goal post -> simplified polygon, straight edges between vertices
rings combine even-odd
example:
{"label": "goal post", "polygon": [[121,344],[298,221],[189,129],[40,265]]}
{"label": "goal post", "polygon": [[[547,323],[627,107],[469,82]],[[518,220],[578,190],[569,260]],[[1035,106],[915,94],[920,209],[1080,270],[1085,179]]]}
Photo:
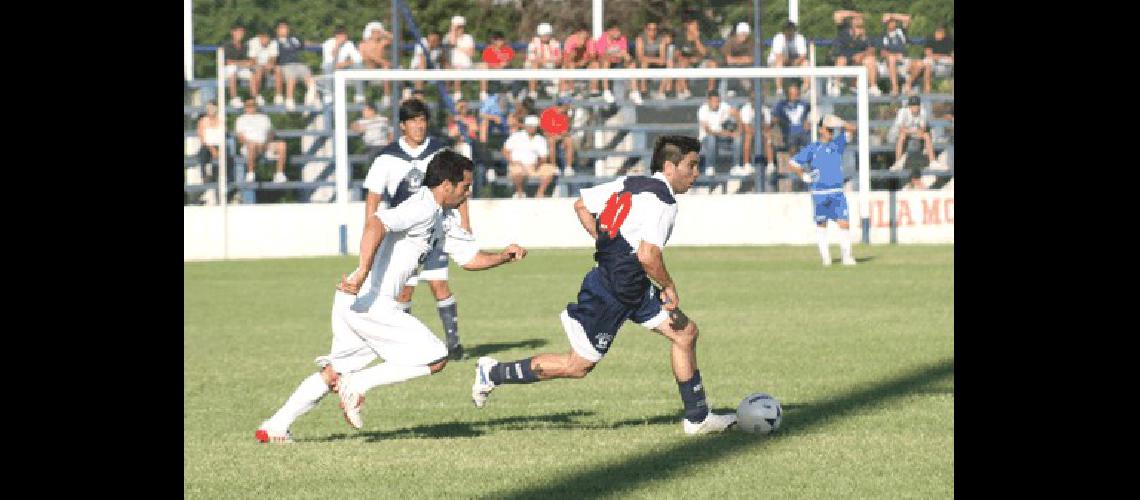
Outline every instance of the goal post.
{"label": "goal post", "polygon": [[[705,80],[713,78],[725,79],[817,78],[836,77],[856,79],[857,131],[857,157],[859,212],[862,224],[862,241],[869,244],[870,143],[868,78],[864,66],[821,67],[682,68],[639,69],[635,68],[592,69],[534,69],[398,70],[354,69],[337,70],[334,74],[334,135],[336,190],[337,203],[342,207],[345,223],[359,214],[348,214],[349,188],[351,168],[348,161],[346,84],[351,81],[447,81],[608,80],[612,81],[638,79],[652,80],[671,79]],[[760,120],[760,111],[756,110],[756,120]]]}

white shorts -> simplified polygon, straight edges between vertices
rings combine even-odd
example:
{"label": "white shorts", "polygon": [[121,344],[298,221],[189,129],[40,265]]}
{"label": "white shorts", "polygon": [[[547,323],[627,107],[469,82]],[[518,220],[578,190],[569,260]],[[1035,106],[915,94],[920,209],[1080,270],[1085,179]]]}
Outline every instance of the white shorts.
{"label": "white shorts", "polygon": [[247,79],[251,79],[253,74],[250,67],[240,67],[236,65],[226,65],[224,68],[225,77],[229,78],[235,75],[235,71],[239,78]]}
{"label": "white shorts", "polygon": [[367,311],[357,303],[357,297],[336,290],[332,310],[332,323],[333,337],[329,357],[334,370],[340,373],[350,373],[363,369],[379,357],[388,363],[407,366],[424,366],[446,357],[448,352],[444,343],[416,318],[397,308],[392,304],[377,303]]}

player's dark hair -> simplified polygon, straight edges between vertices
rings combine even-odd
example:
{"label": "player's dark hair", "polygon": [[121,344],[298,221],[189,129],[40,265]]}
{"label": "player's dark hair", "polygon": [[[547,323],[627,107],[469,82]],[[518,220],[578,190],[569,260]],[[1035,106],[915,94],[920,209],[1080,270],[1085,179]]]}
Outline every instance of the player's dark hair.
{"label": "player's dark hair", "polygon": [[422,185],[432,189],[445,181],[450,181],[454,184],[460,183],[464,178],[464,171],[473,171],[473,162],[465,157],[451,150],[445,149],[437,153],[429,163]]}
{"label": "player's dark hair", "polygon": [[422,116],[428,119],[429,113],[427,105],[418,99],[410,99],[403,102],[400,106],[398,114],[399,114],[399,122],[403,123],[408,120]]}
{"label": "player's dark hair", "polygon": [[655,145],[650,169],[652,173],[663,171],[664,162],[669,161],[677,165],[684,156],[691,152],[700,152],[701,142],[691,136],[673,135],[660,137]]}

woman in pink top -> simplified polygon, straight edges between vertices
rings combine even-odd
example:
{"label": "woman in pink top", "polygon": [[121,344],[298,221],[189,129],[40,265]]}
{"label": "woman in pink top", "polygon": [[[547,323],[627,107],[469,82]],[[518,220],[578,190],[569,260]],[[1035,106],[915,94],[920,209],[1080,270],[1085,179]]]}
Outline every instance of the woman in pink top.
{"label": "woman in pink top", "polygon": [[[635,68],[634,59],[629,52],[628,39],[622,34],[617,19],[610,19],[607,24],[607,29],[594,43],[599,66],[604,69],[615,67]],[[604,93],[603,99],[608,103],[612,103],[616,100],[608,87],[608,80],[602,80],[602,86]],[[639,93],[631,93],[630,98],[637,104],[641,104],[641,97]],[[636,89],[636,80],[631,80],[630,89]]]}
{"label": "woman in pink top", "polygon": [[[594,46],[593,41],[588,38],[589,31],[585,24],[579,24],[567,39],[564,45],[562,69],[597,68],[597,63],[593,52]],[[572,80],[562,79],[560,83],[560,96],[568,96],[574,85]],[[590,80],[590,92],[592,96],[597,95],[597,80]]]}

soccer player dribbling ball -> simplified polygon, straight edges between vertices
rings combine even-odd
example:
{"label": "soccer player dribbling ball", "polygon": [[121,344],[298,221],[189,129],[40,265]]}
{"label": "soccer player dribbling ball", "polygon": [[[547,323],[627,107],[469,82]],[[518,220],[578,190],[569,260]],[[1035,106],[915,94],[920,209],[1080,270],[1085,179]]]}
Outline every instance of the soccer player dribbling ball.
{"label": "soccer player dribbling ball", "polygon": [[[651,163],[652,176],[629,176],[583,190],[574,207],[583,228],[596,240],[595,267],[585,275],[576,303],[570,303],[561,314],[561,321],[572,349],[562,354],[542,354],[516,361],[501,363],[489,357],[481,357],[477,363],[471,397],[477,408],[483,408],[492,390],[502,385],[531,383],[558,378],[584,378],[611,348],[621,324],[630,319],[670,339],[672,367],[684,408],[683,431],[689,435],[721,431],[736,423],[736,414],[717,415],[709,411],[695,353],[698,327],[679,310],[680,301],[676,287],[664,264],[662,250],[672,231],[677,212],[675,194],[685,193],[699,176],[700,141],[688,136],[666,136],[657,141]],[[650,286],[653,279],[661,288]]]}
{"label": "soccer player dribbling ball", "polygon": [[789,161],[789,168],[811,186],[811,193],[814,206],[814,217],[817,227],[818,246],[823,266],[832,265],[827,236],[827,220],[835,220],[840,230],[839,244],[841,248],[843,265],[854,266],[856,262],[852,255],[851,239],[849,225],[848,205],[843,191],[844,177],[842,171],[842,156],[847,142],[845,131],[855,133],[856,125],[847,123],[834,115],[828,115],[819,122],[819,141],[812,143],[805,147]]}

